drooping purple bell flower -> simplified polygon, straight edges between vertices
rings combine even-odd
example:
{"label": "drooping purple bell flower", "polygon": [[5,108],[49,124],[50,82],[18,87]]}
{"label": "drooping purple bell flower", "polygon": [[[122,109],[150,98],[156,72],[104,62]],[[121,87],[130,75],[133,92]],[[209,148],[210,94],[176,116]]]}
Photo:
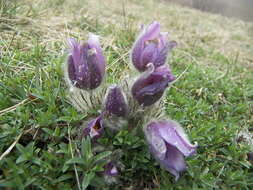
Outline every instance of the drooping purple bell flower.
{"label": "drooping purple bell flower", "polygon": [[147,64],[152,63],[153,63],[155,67],[160,67],[158,66],[164,65],[167,59],[169,51],[174,48],[177,44],[175,41],[168,41],[167,33],[161,33],[160,30],[160,25],[158,22],[154,21],[153,23],[146,27],[142,27],[142,31],[139,36],[134,45],[131,54],[131,59],[133,64],[136,68],[138,70],[141,72],[145,71],[147,68]]}
{"label": "drooping purple bell flower", "polygon": [[151,63],[152,64],[148,64],[148,70],[141,76],[136,81],[133,85],[132,88],[132,93],[133,97],[137,100],[139,104],[145,106],[149,106],[153,104],[159,100],[162,96],[170,81],[171,82],[176,79],[175,78],[174,76],[166,65],[160,66],[155,69],[153,64]]}
{"label": "drooping purple bell flower", "polygon": [[116,166],[111,162],[110,162],[104,166],[104,174],[107,176],[114,177],[118,175],[119,173],[119,172]]}
{"label": "drooping purple bell flower", "polygon": [[102,119],[102,116],[101,115],[99,116],[98,117],[94,119],[89,122],[88,123],[86,127],[83,131],[83,135],[86,136],[90,136],[90,137],[95,139],[100,137],[102,134],[104,130]]}
{"label": "drooping purple bell flower", "polygon": [[177,122],[170,120],[162,120],[158,121],[152,122],[147,125],[145,129],[145,134],[152,153],[158,162],[168,171],[175,176],[176,180],[180,179],[178,174],[186,169],[186,164],[184,158],[185,155],[187,157],[196,153],[197,144],[192,145],[189,141],[186,134],[182,128]]}
{"label": "drooping purple bell flower", "polygon": [[94,89],[98,87],[101,83],[103,79],[105,72],[105,59],[103,55],[102,50],[99,43],[99,39],[98,36],[90,33],[89,36],[87,43],[81,45],[74,39],[70,39],[69,42],[70,50],[70,54],[68,58],[68,76],[71,82],[75,87],[87,90]]}
{"label": "drooping purple bell flower", "polygon": [[126,99],[121,89],[121,88],[116,85],[113,85],[108,88],[108,90],[107,95],[105,101],[105,113],[110,115],[114,115],[118,117],[125,117],[128,111],[128,107]]}

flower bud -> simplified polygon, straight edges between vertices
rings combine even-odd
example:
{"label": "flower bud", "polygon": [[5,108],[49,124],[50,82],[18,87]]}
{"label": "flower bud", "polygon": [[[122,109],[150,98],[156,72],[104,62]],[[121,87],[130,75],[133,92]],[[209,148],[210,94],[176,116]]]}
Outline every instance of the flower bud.
{"label": "flower bud", "polygon": [[171,83],[175,78],[174,76],[168,68],[164,65],[159,67],[155,69],[153,64],[148,64],[148,71],[145,72],[140,78],[136,80],[132,87],[132,94],[139,104],[145,106],[149,106],[153,104],[159,100],[162,96],[170,81]]}
{"label": "flower bud", "polygon": [[121,89],[121,88],[116,85],[113,85],[109,87],[105,101],[105,112],[110,115],[114,115],[118,117],[124,117],[127,115],[128,109],[127,102],[125,97]]}
{"label": "flower bud", "polygon": [[147,68],[147,64],[152,63],[154,64],[155,68],[165,64],[166,61],[168,56],[169,51],[174,48],[177,44],[175,41],[168,41],[167,33],[161,33],[160,30],[160,24],[155,21],[147,27],[143,27],[141,33],[135,43],[132,50],[131,55],[131,59],[133,64],[136,68],[138,71],[142,72],[146,70]]}
{"label": "flower bud", "polygon": [[196,153],[197,144],[193,145],[190,143],[184,131],[178,123],[174,121],[170,120],[164,120],[152,122],[147,125],[145,129],[145,134],[152,153],[158,162],[168,171],[175,176],[177,181],[179,177],[179,173],[186,169],[186,164],[184,160],[184,156],[187,157]]}
{"label": "flower bud", "polygon": [[102,53],[102,50],[100,46],[98,36],[93,34],[89,34],[89,37],[87,43],[80,45],[76,40],[72,39],[69,40],[69,45],[71,49],[70,54],[68,58],[68,76],[72,84],[73,85],[78,88],[88,90],[97,88],[101,83],[103,79],[105,72],[105,59]]}

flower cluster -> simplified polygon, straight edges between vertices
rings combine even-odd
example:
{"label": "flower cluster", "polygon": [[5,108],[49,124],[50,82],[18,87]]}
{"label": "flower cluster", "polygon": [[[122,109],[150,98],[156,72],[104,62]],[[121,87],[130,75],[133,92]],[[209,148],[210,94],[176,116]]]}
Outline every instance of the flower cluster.
{"label": "flower cluster", "polygon": [[[177,181],[180,172],[185,170],[186,166],[184,158],[193,154],[196,152],[196,145],[191,145],[184,131],[177,122],[167,119],[163,111],[163,96],[167,88],[175,78],[166,62],[171,51],[177,44],[175,41],[168,41],[168,34],[160,31],[160,24],[156,21],[145,27],[143,26],[139,35],[131,51],[131,60],[132,64],[139,74],[133,82],[127,78],[115,84],[107,85],[105,81],[105,70],[106,60],[103,54],[99,41],[99,36],[90,33],[87,42],[81,45],[74,39],[69,39],[69,45],[70,49],[65,69],[67,82],[70,86],[69,99],[78,110],[87,113],[92,112],[98,113],[98,116],[87,122],[82,130],[83,136],[90,136],[94,141],[103,135],[105,128],[116,131],[128,126],[131,121],[134,125],[143,127],[144,133],[151,152],[160,165],[176,177]],[[117,176],[119,171],[112,161],[105,168],[105,174],[109,176]]]}

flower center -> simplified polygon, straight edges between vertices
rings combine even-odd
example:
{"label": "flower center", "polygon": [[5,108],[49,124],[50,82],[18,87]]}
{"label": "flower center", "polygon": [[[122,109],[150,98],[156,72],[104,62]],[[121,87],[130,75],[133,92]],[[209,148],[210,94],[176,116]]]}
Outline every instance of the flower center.
{"label": "flower center", "polygon": [[98,122],[97,121],[93,128],[94,130],[99,131],[97,130],[101,129],[100,123]]}
{"label": "flower center", "polygon": [[159,38],[155,38],[155,39],[145,41],[145,47],[151,43],[153,43],[157,45],[160,43],[160,39]]}

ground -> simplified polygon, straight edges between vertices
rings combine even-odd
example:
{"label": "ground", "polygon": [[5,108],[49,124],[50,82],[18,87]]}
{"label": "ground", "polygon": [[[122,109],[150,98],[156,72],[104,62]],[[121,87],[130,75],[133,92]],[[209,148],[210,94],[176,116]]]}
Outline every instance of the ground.
{"label": "ground", "polygon": [[[247,160],[247,154],[252,148],[241,140],[236,138],[239,131],[246,128],[251,132],[253,124],[253,25],[240,20],[204,13],[157,0],[121,0],[95,0],[40,0],[10,1],[0,0],[0,154],[0,187],[4,189],[78,189],[78,180],[83,188],[89,185],[90,189],[197,189],[253,189],[252,165]],[[178,47],[171,53],[169,63],[172,71],[178,78],[166,95],[166,112],[169,117],[179,122],[189,135],[190,140],[199,144],[197,155],[187,159],[188,169],[182,175],[179,181],[175,182],[173,176],[160,168],[150,156],[144,139],[134,135],[127,131],[121,131],[112,138],[112,144],[123,152],[122,162],[125,168],[121,173],[119,178],[120,184],[111,186],[103,184],[101,179],[92,175],[102,168],[89,161],[89,141],[82,141],[75,137],[76,130],[88,116],[75,110],[66,98],[67,88],[64,80],[62,65],[65,61],[67,52],[66,39],[72,37],[86,41],[89,31],[101,36],[101,41],[107,60],[108,82],[116,83],[123,72],[130,72],[129,53],[141,24],[148,24],[154,20],[160,21],[163,31],[169,31],[171,39],[178,41]],[[81,161],[75,154],[83,147]],[[110,153],[106,152],[100,158],[106,157]]]}

